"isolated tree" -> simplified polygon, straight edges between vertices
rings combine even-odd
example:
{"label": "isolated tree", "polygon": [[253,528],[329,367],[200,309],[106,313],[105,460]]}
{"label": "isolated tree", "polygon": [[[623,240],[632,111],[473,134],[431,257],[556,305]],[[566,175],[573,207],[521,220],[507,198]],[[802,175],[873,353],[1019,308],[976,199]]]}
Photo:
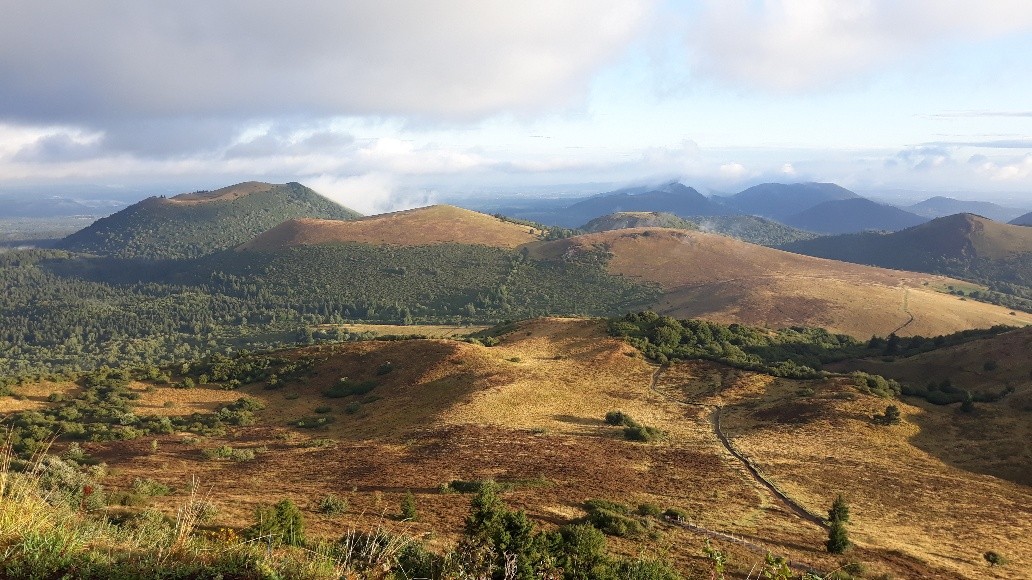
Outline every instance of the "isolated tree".
{"label": "isolated tree", "polygon": [[415,499],[412,493],[408,491],[403,498],[400,505],[401,516],[405,520],[410,521],[414,521],[418,519],[418,513]]}
{"label": "isolated tree", "polygon": [[829,527],[829,536],[826,543],[826,547],[829,553],[842,554],[851,545],[845,525],[849,520],[849,509],[843,497],[840,493],[835,499],[828,513]]}
{"label": "isolated tree", "polygon": [[888,405],[885,410],[884,415],[882,415],[881,420],[885,425],[893,425],[901,423],[901,414],[897,405]]}

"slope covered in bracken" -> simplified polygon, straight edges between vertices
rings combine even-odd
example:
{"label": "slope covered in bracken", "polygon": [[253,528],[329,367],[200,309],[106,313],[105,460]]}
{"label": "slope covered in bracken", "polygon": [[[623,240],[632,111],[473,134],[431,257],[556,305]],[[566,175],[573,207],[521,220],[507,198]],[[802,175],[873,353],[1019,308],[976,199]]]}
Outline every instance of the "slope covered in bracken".
{"label": "slope covered in bracken", "polygon": [[825,327],[833,331],[860,337],[889,334],[934,336],[965,329],[1003,324],[1020,325],[1032,323],[1032,315],[1011,312],[1001,307],[960,299],[937,290],[955,282],[943,277],[864,266],[800,255],[750,244],[714,234],[665,229],[631,229],[585,235],[531,246],[531,255],[547,260],[581,252],[604,251],[611,255],[607,266],[610,272],[639,281],[659,284],[664,296],[652,307],[662,313],[677,317],[700,317],[727,323],[734,322],[777,328],[796,325]]}
{"label": "slope covered in bracken", "polygon": [[[1031,488],[971,472],[943,459],[956,441],[953,433],[938,433],[939,448],[927,450],[915,442],[927,431],[925,417],[944,417],[954,410],[898,404],[905,420],[901,425],[877,425],[872,419],[888,401],[859,391],[847,376],[805,381],[783,379],[697,360],[655,367],[629,345],[605,335],[603,324],[593,320],[546,318],[502,328],[495,346],[431,339],[356,342],[316,346],[275,354],[281,359],[311,364],[299,381],[284,376],[228,390],[222,382],[180,389],[147,381],[133,383],[135,413],[178,416],[215,411],[244,394],[265,403],[253,423],[206,436],[176,432],[133,440],[82,443],[83,450],[112,468],[104,484],[110,492],[134,490],[135,479],[153,479],[179,490],[151,501],[169,514],[182,499],[191,477],[218,507],[215,525],[239,529],[252,523],[255,506],[289,498],[302,508],[311,535],[336,538],[348,527],[424,537],[438,550],[448,549],[460,534],[471,496],[455,492],[451,482],[491,479],[506,484],[505,503],[523,509],[545,529],[584,518],[584,501],[602,498],[632,507],[644,504],[677,509],[683,522],[645,516],[641,533],[607,539],[611,549],[622,554],[663,553],[690,577],[705,576],[711,568],[701,553],[707,539],[731,555],[729,572],[744,578],[770,552],[827,574],[848,562],[862,563],[868,577],[1020,578],[1032,563],[1032,553],[1022,539],[1032,532]],[[842,558],[825,553],[826,530],[798,512],[824,513],[837,493],[844,493],[851,506],[850,534],[857,546]],[[603,417],[616,408],[666,435],[653,443],[631,442]],[[407,490],[414,495],[420,517],[414,522],[392,521]],[[348,500],[346,511],[336,515],[320,514],[319,501],[329,493]],[[253,459],[218,459],[205,452],[225,446],[254,453]],[[1001,569],[989,569],[980,556],[989,549],[1003,552],[1012,563]],[[327,397],[344,376],[350,385],[367,385],[350,394]],[[752,473],[732,450],[748,459],[760,475]],[[35,390],[39,406],[55,405]],[[764,485],[761,476],[774,483],[781,496]]]}
{"label": "slope covered in bracken", "polygon": [[350,242],[407,246],[415,246],[447,243],[485,245],[495,247],[512,248],[538,239],[533,228],[509,222],[484,214],[447,205],[437,205],[345,221],[302,219],[291,220],[276,227],[241,246],[242,250],[268,251],[286,247],[306,245],[321,245]]}

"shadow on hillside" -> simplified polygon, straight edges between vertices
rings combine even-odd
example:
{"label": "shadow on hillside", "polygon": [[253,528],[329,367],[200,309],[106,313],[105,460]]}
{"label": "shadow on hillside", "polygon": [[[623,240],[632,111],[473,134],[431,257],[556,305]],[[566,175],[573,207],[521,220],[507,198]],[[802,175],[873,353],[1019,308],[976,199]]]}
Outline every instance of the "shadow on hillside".
{"label": "shadow on hillside", "polygon": [[911,444],[951,466],[962,470],[994,477],[1025,486],[1032,486],[1032,470],[1024,428],[1032,419],[1032,413],[1012,409],[1008,407],[1006,398],[1000,402],[976,404],[974,413],[961,413],[959,404],[937,406],[908,398],[907,403],[921,407],[926,413],[909,417],[908,421],[920,427],[919,433],[910,438]]}

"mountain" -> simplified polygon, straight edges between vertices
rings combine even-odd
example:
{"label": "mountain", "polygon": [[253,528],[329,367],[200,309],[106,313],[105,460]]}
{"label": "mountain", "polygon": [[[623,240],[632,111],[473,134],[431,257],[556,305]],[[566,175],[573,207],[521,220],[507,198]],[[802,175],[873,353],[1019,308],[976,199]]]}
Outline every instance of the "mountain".
{"label": "mountain", "polygon": [[857,263],[878,265],[884,267],[942,274],[989,284],[1002,282],[1024,286],[1032,286],[1032,228],[1003,224],[973,214],[958,214],[933,220],[927,223],[890,234],[866,233],[824,237],[788,244],[785,249],[804,254]]}
{"label": "mountain", "polygon": [[245,250],[264,250],[303,245],[320,245],[349,242],[411,246],[446,243],[483,245],[495,247],[512,248],[537,240],[537,230],[473,211],[446,205],[437,205],[368,217],[348,221],[302,218],[286,221],[240,246]]}
{"label": "mountain", "polygon": [[662,212],[674,214],[680,217],[706,215],[720,215],[734,212],[715,203],[694,189],[677,182],[671,182],[658,187],[639,187],[622,189],[585,199],[555,212],[554,222],[565,227],[576,227],[598,217],[619,212]]}
{"label": "mountain", "polygon": [[1032,226],[1032,212],[1029,212],[1010,221],[1009,223],[1015,225]]}
{"label": "mountain", "polygon": [[588,232],[595,232],[642,227],[662,227],[666,228],[707,231],[735,238],[747,242],[774,247],[783,245],[791,242],[814,238],[816,234],[795,229],[771,220],[749,215],[695,216],[685,219],[668,213],[654,212],[619,212],[592,220],[580,228]]}
{"label": "mountain", "polygon": [[766,217],[781,221],[788,217],[825,202],[858,198],[856,193],[832,183],[820,183],[810,182],[790,184],[767,183],[754,186],[729,197],[716,198],[720,203],[741,213]]}
{"label": "mountain", "polygon": [[567,260],[577,256],[606,255],[605,271],[620,278],[658,286],[662,294],[648,305],[665,315],[771,327],[816,326],[857,337],[884,336],[894,332],[901,335],[934,335],[1000,324],[1032,324],[1032,314],[1011,312],[999,306],[961,299],[945,292],[947,286],[959,282],[942,277],[863,266],[801,255],[751,244],[715,234],[682,230],[637,228],[602,232],[530,245],[527,252],[530,258],[544,261]]}
{"label": "mountain", "polygon": [[1006,222],[1020,216],[1025,210],[1005,207],[989,202],[961,200],[941,196],[937,196],[909,206],[901,208],[917,215],[931,219],[962,213],[967,213],[980,215],[999,222]]}
{"label": "mountain", "polygon": [[360,216],[356,212],[338,205],[299,183],[277,184],[246,182],[213,191],[186,193],[169,198],[151,197],[110,216],[99,220],[90,226],[65,238],[57,247],[71,251],[125,258],[168,259],[194,258],[238,245],[286,220],[301,217],[351,219]]}
{"label": "mountain", "polygon": [[858,232],[870,230],[887,231],[895,231],[923,223],[929,220],[892,206],[880,204],[864,198],[857,197],[824,202],[780,220],[787,225],[809,231],[827,234],[837,234]]}

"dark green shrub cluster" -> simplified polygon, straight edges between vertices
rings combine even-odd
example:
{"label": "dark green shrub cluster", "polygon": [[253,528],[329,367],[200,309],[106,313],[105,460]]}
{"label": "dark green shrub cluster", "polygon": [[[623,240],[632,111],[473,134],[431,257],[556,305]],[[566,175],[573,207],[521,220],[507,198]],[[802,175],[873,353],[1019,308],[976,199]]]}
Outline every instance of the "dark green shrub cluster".
{"label": "dark green shrub cluster", "polygon": [[948,405],[956,403],[995,402],[1014,392],[1014,386],[1008,386],[997,392],[980,392],[976,393],[954,386],[948,378],[938,383],[930,382],[923,388],[904,385],[901,392],[905,395],[919,397],[935,405]]}
{"label": "dark green shrub cluster", "polygon": [[632,516],[630,509],[625,505],[605,500],[592,499],[585,502],[584,507],[588,514],[587,523],[607,535],[622,537],[632,537],[640,535],[644,527],[640,520]]}
{"label": "dark green shrub cluster", "polygon": [[653,442],[664,438],[664,433],[657,428],[639,424],[632,418],[621,411],[616,410],[607,412],[605,418],[606,423],[615,426],[624,426],[623,430],[625,438],[632,441]]}
{"label": "dark green shrub cluster", "polygon": [[902,391],[902,387],[897,381],[890,379],[886,379],[879,375],[873,375],[861,371],[857,371],[851,374],[858,389],[862,392],[886,398],[893,398],[899,396]]}
{"label": "dark green shrub cluster", "polygon": [[796,327],[774,331],[735,324],[727,325],[700,320],[678,320],[651,312],[643,312],[609,320],[609,334],[625,339],[651,359],[664,363],[673,360],[702,359],[718,361],[735,367],[763,372],[777,376],[800,379],[816,378],[821,375],[817,371],[823,363],[861,353],[863,345],[849,336],[829,333],[823,329]]}

